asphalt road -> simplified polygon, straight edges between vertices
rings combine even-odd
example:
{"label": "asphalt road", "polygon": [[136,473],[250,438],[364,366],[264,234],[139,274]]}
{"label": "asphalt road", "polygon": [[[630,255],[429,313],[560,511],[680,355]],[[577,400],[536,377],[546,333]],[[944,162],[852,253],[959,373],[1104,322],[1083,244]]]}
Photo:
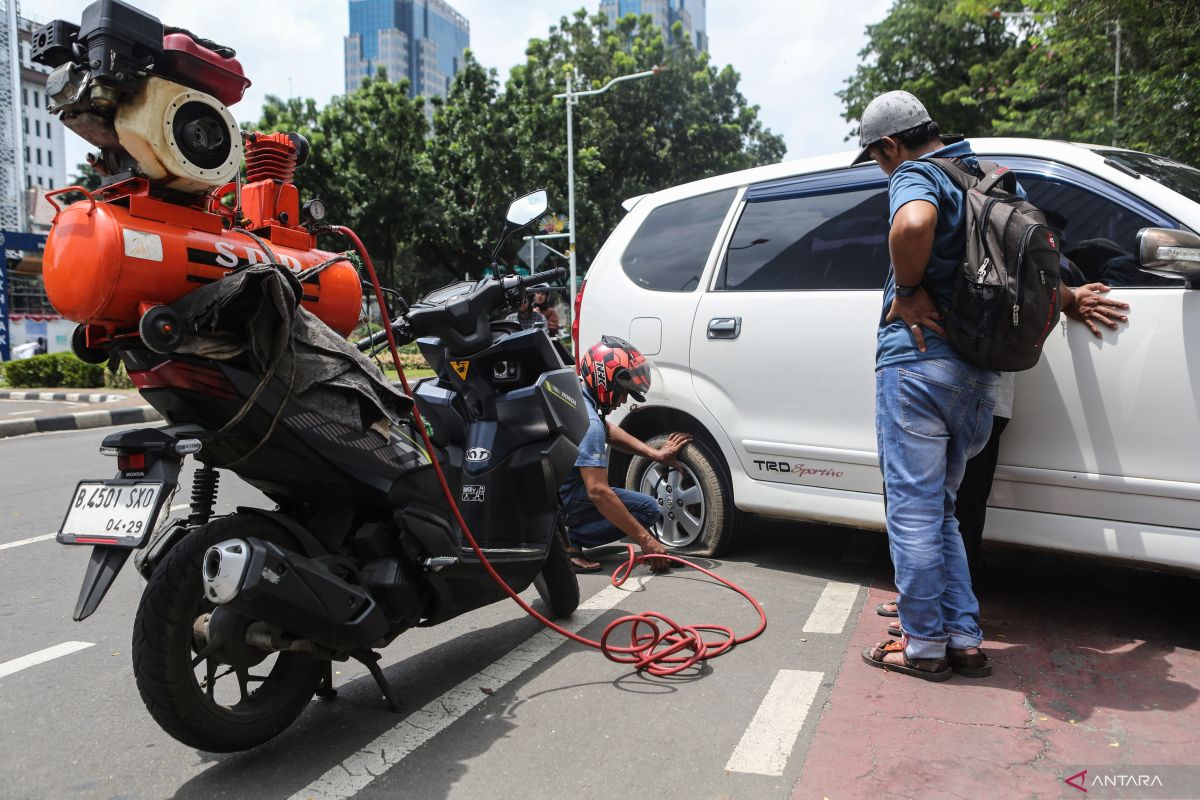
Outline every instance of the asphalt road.
{"label": "asphalt road", "polygon": [[[783,522],[755,522],[734,557],[703,564],[747,588],[763,603],[770,621],[764,636],[708,663],[699,673],[671,679],[648,678],[547,632],[506,601],[433,628],[407,632],[384,652],[381,664],[404,709],[390,712],[366,672],[354,662],[337,665],[335,702],[313,701],[290,730],[251,753],[204,754],[175,742],[157,727],[141,703],[131,670],[130,635],[143,581],[128,567],[94,617],[78,624],[70,618],[90,548],[58,546],[52,539],[77,479],[111,476],[115,465],[96,450],[107,429],[25,436],[0,441],[0,766],[0,798],[449,798],[596,799],[626,794],[663,798],[1074,797],[1062,781],[1084,767],[1149,764],[1194,766],[1182,780],[1200,781],[1200,641],[1191,607],[1197,583],[1193,578],[1155,575],[1058,556],[997,554],[989,558],[981,589],[996,677],[932,684],[864,667],[857,651],[884,637],[874,604],[891,596],[883,538],[877,534]],[[723,623],[745,634],[757,618],[738,596],[686,571],[652,577],[642,572],[622,590],[610,588],[605,574],[580,576],[584,603],[567,624],[594,638],[617,616],[656,608],[686,624]],[[256,491],[225,475],[217,511],[267,503]],[[614,548],[600,557],[611,570],[621,557]],[[186,504],[190,469],[173,504]]]}
{"label": "asphalt road", "polygon": [[[354,662],[338,666],[339,698],[330,704],[315,700],[291,729],[254,753],[215,756],[179,745],[158,729],[142,705],[131,673],[130,631],[143,581],[127,567],[94,617],[77,624],[70,617],[90,548],[60,546],[51,539],[78,478],[111,476],[113,462],[96,451],[105,430],[26,436],[0,442],[5,477],[0,534],[0,786],[0,797],[393,797],[607,797],[617,786],[635,786],[647,796],[787,797],[796,782],[817,715],[844,652],[851,609],[861,598],[868,568],[841,561],[850,531],[814,536],[797,549],[779,526],[770,526],[733,561],[708,563],[758,596],[771,620],[765,636],[710,663],[699,675],[673,679],[644,678],[579,646],[545,634],[510,602],[496,604],[438,627],[406,633],[384,653],[384,671],[404,705],[404,714],[388,712],[371,680]],[[618,593],[603,575],[582,576],[583,594],[596,608],[578,611],[571,623],[595,638],[608,621],[633,610],[660,609],[687,623],[720,622],[747,633],[758,619],[740,597],[692,574],[645,575]],[[781,670],[799,674],[798,683],[776,687],[774,696],[804,700],[778,720],[768,713],[751,735],[763,741],[742,743]],[[267,502],[254,490],[224,475],[218,510]],[[802,630],[832,580],[838,589],[824,602],[827,634]],[[51,648],[70,651],[4,676],[4,665]],[[173,504],[186,504],[189,474]],[[605,560],[611,568],[621,557],[615,548]]]}

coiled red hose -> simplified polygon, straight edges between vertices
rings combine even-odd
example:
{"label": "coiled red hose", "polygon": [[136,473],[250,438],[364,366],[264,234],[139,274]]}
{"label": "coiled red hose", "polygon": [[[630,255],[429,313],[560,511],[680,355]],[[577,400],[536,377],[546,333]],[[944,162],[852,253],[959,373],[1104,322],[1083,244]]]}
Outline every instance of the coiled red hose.
{"label": "coiled red hose", "polygon": [[[543,625],[580,644],[600,650],[607,658],[617,663],[633,665],[637,670],[661,677],[675,674],[727,652],[735,646],[753,640],[766,629],[766,616],[761,604],[743,588],[698,565],[674,556],[649,556],[636,554],[632,545],[628,545],[628,559],[614,571],[611,580],[613,586],[621,586],[628,580],[634,567],[652,558],[669,560],[699,571],[738,593],[752,605],[759,615],[759,624],[752,633],[739,637],[727,626],[711,624],[681,625],[665,615],[652,611],[621,617],[606,627],[598,642],[566,630],[541,614],[524,601],[501,577],[486,558],[464,519],[439,462],[419,409],[414,403],[413,413],[439,482],[456,520],[478,559],[495,582],[520,608]],[[366,266],[381,310],[387,308],[375,269],[365,246],[353,231],[343,226],[334,226],[329,229],[351,240]],[[406,394],[413,396],[400,360],[392,326],[385,320],[384,328],[392,357]],[[625,625],[629,627],[629,644],[624,646],[609,643],[610,638]],[[705,640],[704,633],[716,634],[715,640]]]}

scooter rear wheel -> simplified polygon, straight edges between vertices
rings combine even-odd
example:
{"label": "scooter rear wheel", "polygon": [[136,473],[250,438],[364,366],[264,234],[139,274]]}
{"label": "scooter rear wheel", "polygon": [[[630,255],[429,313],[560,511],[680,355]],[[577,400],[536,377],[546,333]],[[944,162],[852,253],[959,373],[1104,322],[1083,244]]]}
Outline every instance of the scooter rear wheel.
{"label": "scooter rear wheel", "polygon": [[285,531],[267,519],[236,514],[219,518],[191,532],[169,552],[150,577],[136,615],[133,639],[133,667],[139,691],[151,715],[164,731],[184,744],[209,752],[232,752],[250,749],[278,735],[292,723],[310,701],[328,667],[327,663],[298,653],[269,653],[244,645],[244,628],[251,620],[225,618],[241,639],[236,646],[205,654],[206,642],[194,632],[197,619],[215,608],[203,595],[201,575],[202,558],[209,547],[227,539],[253,537],[293,547]]}
{"label": "scooter rear wheel", "polygon": [[580,588],[567,551],[565,532],[557,524],[546,561],[534,582],[535,587],[549,611],[552,618],[561,618],[570,616],[578,607],[580,600]]}

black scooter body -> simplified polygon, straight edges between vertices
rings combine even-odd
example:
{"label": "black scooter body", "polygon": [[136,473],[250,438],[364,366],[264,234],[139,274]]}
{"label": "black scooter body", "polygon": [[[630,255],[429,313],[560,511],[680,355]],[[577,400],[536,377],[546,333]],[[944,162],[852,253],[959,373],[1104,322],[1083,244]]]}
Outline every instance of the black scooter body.
{"label": "black scooter body", "polygon": [[[284,386],[269,384],[237,423],[229,425],[258,387],[259,377],[236,363],[154,353],[141,347],[127,347],[120,354],[130,372],[156,371],[162,385],[141,392],[171,425],[183,425],[204,444],[197,458],[210,467],[230,469],[279,504],[276,514],[292,525],[305,556],[342,555],[354,562],[355,572],[341,578],[378,596],[393,626],[385,641],[413,624],[433,625],[505,597],[468,544],[447,503],[422,440],[410,417],[392,424],[386,441],[375,431],[359,431],[286,397]],[[413,398],[431,427],[435,453],[466,522],[490,563],[517,592],[529,586],[542,568],[556,529],[557,491],[574,462],[588,421],[578,379],[542,330],[516,330],[502,323],[476,325],[470,340],[424,337],[418,344],[438,375],[417,383]],[[238,611],[256,619],[253,597],[237,600]],[[287,618],[277,603],[267,615],[265,595],[263,616],[277,624]],[[388,575],[403,575],[403,590],[389,583]],[[149,541],[157,561],[166,553]],[[144,575],[155,566],[141,561]]]}

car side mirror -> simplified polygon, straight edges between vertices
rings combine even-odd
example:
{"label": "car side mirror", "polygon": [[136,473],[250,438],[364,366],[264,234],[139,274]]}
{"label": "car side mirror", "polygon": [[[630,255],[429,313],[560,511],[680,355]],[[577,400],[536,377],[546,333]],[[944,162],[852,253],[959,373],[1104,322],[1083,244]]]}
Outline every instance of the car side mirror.
{"label": "car side mirror", "polygon": [[527,225],[545,214],[548,207],[548,198],[546,190],[538,190],[517,199],[510,205],[506,217],[508,223],[518,229]]}
{"label": "car side mirror", "polygon": [[1160,276],[1185,280],[1189,288],[1200,288],[1200,235],[1182,230],[1163,228],[1142,228],[1137,235],[1136,245],[1137,263],[1141,269]]}

